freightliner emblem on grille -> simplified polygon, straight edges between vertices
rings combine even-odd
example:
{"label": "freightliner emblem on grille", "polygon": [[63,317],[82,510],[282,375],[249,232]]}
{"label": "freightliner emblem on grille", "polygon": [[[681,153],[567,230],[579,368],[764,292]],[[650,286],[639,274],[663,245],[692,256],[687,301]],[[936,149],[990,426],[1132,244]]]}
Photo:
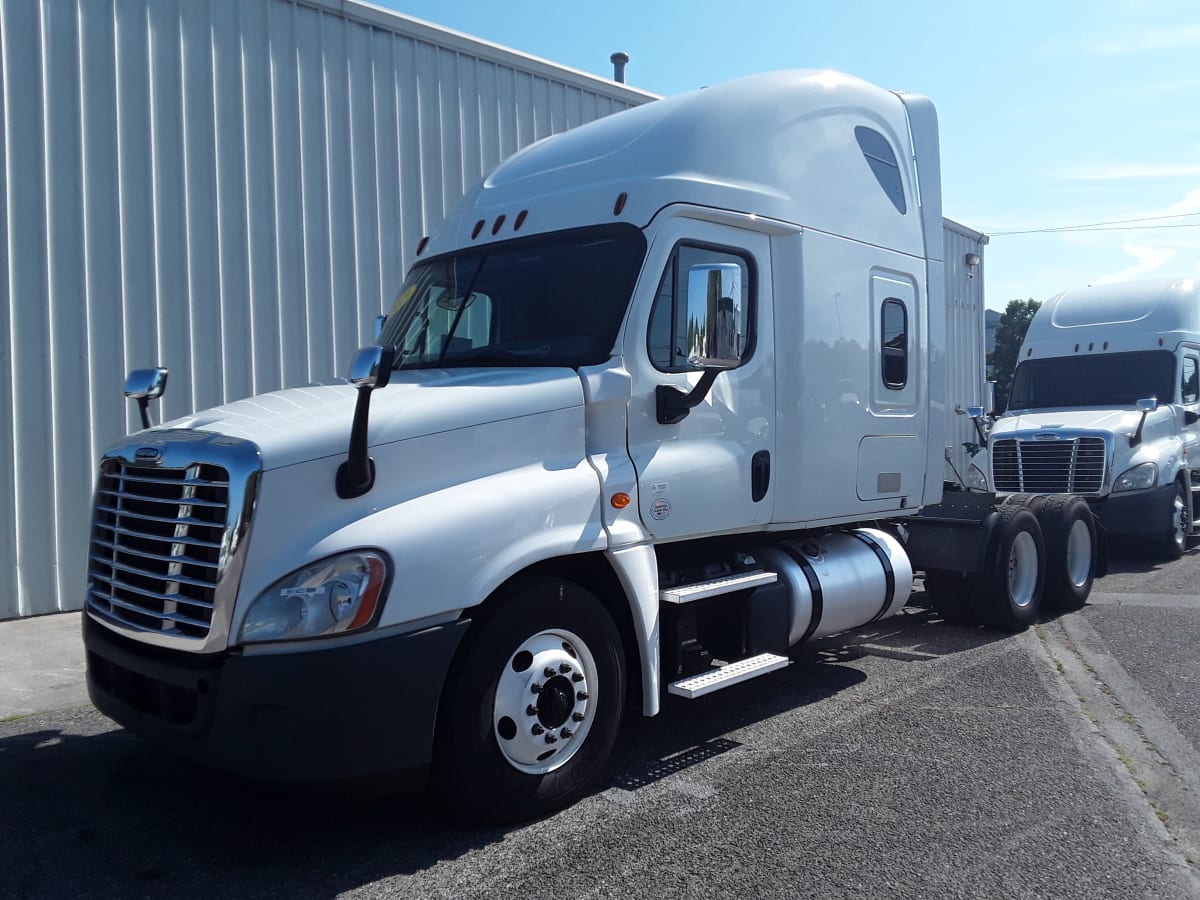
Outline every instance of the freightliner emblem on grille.
{"label": "freightliner emblem on grille", "polygon": [[1060,436],[1053,433],[1039,433],[1034,435],[1034,441],[1055,441],[1060,440]]}
{"label": "freightliner emblem on grille", "polygon": [[149,462],[158,460],[161,456],[161,449],[154,447],[139,447],[135,453],[135,458],[139,461]]}

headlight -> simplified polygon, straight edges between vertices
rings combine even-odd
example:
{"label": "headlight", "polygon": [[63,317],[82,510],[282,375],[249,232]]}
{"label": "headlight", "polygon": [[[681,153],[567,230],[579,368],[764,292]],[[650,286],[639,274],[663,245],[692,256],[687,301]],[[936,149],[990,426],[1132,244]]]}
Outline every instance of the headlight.
{"label": "headlight", "polygon": [[988,485],[986,477],[980,468],[973,464],[969,466],[965,480],[966,487],[973,489],[987,491]]}
{"label": "headlight", "polygon": [[1157,463],[1148,462],[1130,468],[1118,477],[1113,487],[1113,492],[1117,492],[1150,488],[1156,485],[1158,473]]}
{"label": "headlight", "polygon": [[356,631],[371,624],[380,605],[388,568],[386,557],[375,551],[355,551],[320,560],[285,576],[257,597],[251,605],[241,628],[240,642],[253,642],[298,639]]}

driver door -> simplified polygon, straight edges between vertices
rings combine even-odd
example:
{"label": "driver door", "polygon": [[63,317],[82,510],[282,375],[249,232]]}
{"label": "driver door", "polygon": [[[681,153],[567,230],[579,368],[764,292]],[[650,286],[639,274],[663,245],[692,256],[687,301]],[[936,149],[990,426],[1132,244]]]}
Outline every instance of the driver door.
{"label": "driver door", "polygon": [[[628,440],[630,455],[637,472],[639,510],[645,528],[658,540],[744,530],[771,521],[775,392],[769,239],[766,235],[718,224],[681,218],[667,224],[656,236],[647,255],[646,273],[657,275],[640,283],[624,359],[632,377]],[[696,366],[706,363],[696,344],[696,319],[688,317],[688,291],[702,290],[707,277],[709,322],[719,344],[738,347],[736,367],[717,373],[706,395],[676,423],[660,421],[658,390],[661,385],[691,393],[703,376]]]}

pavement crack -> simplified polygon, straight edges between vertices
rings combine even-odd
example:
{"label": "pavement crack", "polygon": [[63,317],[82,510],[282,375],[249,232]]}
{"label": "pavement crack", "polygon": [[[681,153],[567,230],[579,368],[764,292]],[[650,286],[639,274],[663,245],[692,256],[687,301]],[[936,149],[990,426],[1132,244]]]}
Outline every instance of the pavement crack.
{"label": "pavement crack", "polygon": [[1059,683],[1061,693],[1089,725],[1084,727],[1093,749],[1106,762],[1116,778],[1126,786],[1131,810],[1140,817],[1147,837],[1156,836],[1159,848],[1168,858],[1168,863],[1187,881],[1190,892],[1200,896],[1200,875],[1193,861],[1200,858],[1200,761],[1188,742],[1109,652],[1093,629],[1078,614],[1035,626],[1034,632],[1049,663],[1044,674]]}

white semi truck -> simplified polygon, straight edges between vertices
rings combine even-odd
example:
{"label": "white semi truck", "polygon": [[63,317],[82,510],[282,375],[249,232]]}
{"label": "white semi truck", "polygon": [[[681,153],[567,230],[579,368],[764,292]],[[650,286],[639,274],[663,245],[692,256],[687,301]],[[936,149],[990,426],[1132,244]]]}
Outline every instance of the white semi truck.
{"label": "white semi truck", "polygon": [[1179,558],[1194,527],[1200,460],[1200,282],[1190,277],[1089,286],[1060,293],[1046,302],[1033,317],[1020,350],[1008,409],[994,422],[986,457],[995,491],[1031,494],[1069,492],[1087,497],[1109,535],[1143,540],[1164,558]]}
{"label": "white semi truck", "polygon": [[310,780],[402,773],[437,787],[470,813],[499,821],[537,816],[572,802],[601,777],[627,706],[655,716],[667,694],[692,699],[786,666],[791,647],[897,613],[908,600],[917,569],[946,618],[1016,631],[1031,623],[1044,599],[1069,608],[1086,600],[1096,561],[1096,531],[1086,502],[1064,495],[1034,511],[982,492],[944,491],[948,422],[956,405],[979,405],[982,371],[948,386],[947,286],[944,247],[936,115],[930,101],[830,72],[798,71],[757,76],[647,104],[536,144],[498,166],[425,241],[374,346],[359,351],[347,383],[279,391],[150,427],[146,404],[162,391],[166,370],[133,372],[125,390],[141,404],[145,428],[110,449],[99,463],[84,627],[91,698],[109,716],[162,745],[218,767],[268,778]]}

